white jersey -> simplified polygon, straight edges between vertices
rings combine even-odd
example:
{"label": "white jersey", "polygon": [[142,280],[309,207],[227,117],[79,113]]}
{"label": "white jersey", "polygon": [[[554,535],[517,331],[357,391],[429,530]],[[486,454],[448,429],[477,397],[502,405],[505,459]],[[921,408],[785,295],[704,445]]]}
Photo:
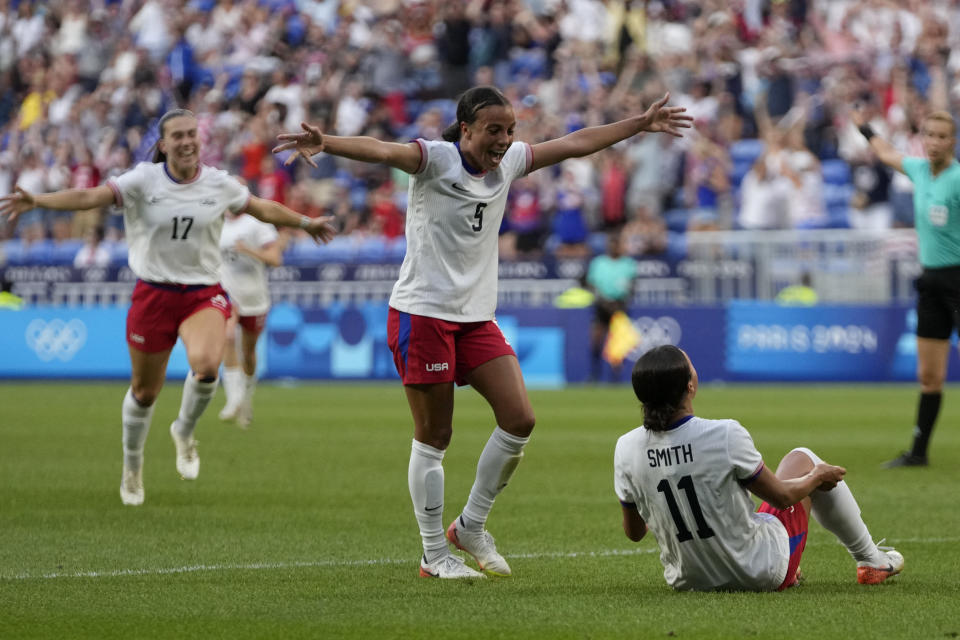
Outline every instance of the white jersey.
{"label": "white jersey", "polygon": [[107,184],[114,191],[115,201],[122,208],[128,245],[129,266],[138,277],[146,281],[186,284],[217,284],[220,279],[220,260],[219,239],[225,211],[239,212],[245,209],[250,197],[249,189],[223,170],[201,165],[195,178],[187,182],[178,182],[169,175],[164,164],[143,162],[129,171],[108,180]]}
{"label": "white jersey", "polygon": [[529,145],[522,142],[512,144],[495,170],[473,175],[463,166],[458,147],[452,142],[417,140],[422,154],[421,165],[410,180],[406,224],[407,251],[388,304],[399,311],[457,322],[493,320],[497,301],[498,263],[498,235],[511,182],[528,172],[532,164],[532,153]]}
{"label": "white jersey", "polygon": [[221,275],[221,282],[241,316],[255,316],[264,314],[268,311],[270,304],[266,266],[263,262],[248,254],[237,251],[235,247],[238,240],[249,248],[260,249],[276,241],[279,233],[272,224],[265,223],[249,215],[242,215],[225,219],[220,239],[220,248],[223,261]]}
{"label": "white jersey", "polygon": [[692,417],[667,431],[657,432],[640,427],[618,439],[615,454],[615,491],[624,505],[633,504],[656,537],[667,583],[677,589],[713,590],[719,589],[776,590],[785,578],[789,557],[789,541],[786,529],[773,515],[756,513],[754,504],[743,483],[756,477],[763,468],[763,461],[746,429],[734,420],[712,420]]}

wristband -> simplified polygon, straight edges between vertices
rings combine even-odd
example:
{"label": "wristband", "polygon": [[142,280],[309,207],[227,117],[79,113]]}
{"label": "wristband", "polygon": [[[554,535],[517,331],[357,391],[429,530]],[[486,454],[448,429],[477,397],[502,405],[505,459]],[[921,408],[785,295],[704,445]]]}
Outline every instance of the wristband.
{"label": "wristband", "polygon": [[869,124],[865,124],[858,127],[861,134],[865,137],[868,142],[876,135],[872,128]]}
{"label": "wristband", "polygon": [[299,224],[299,228],[301,229],[305,229],[309,226],[310,222],[311,219],[307,216],[303,215],[305,216],[301,216]]}

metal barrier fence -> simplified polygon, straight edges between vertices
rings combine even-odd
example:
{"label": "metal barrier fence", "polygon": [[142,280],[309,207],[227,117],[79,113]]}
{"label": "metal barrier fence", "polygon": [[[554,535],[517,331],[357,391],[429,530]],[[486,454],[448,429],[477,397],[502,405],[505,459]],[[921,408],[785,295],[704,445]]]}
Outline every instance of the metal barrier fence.
{"label": "metal barrier fence", "polygon": [[[822,303],[879,304],[905,303],[913,299],[913,281],[919,273],[915,233],[912,229],[875,232],[831,229],[823,230],[748,232],[699,232],[686,235],[687,253],[683,259],[645,257],[639,261],[632,304],[654,306],[713,304],[735,300],[772,300],[783,287],[797,283],[807,274]],[[400,265],[350,262],[280,267],[270,271],[273,301],[304,305],[384,301],[388,298]],[[128,304],[135,277],[127,267],[79,270],[63,266],[32,265],[0,267],[0,277],[13,283],[13,291],[31,304],[96,307]],[[515,307],[548,307],[561,292],[577,284],[588,268],[588,260],[549,260],[542,262],[503,262],[500,267],[499,304]]]}

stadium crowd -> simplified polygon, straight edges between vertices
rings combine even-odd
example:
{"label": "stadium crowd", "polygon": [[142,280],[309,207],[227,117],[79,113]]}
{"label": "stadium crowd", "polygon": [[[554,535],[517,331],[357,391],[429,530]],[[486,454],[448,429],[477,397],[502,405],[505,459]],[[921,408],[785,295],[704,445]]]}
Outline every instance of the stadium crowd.
{"label": "stadium crowd", "polygon": [[[315,168],[300,162],[287,167],[270,152],[280,131],[297,131],[305,119],[337,135],[369,135],[382,139],[436,138],[453,120],[457,94],[474,84],[498,85],[516,106],[519,139],[533,143],[639,112],[666,90],[696,118],[696,132],[683,138],[639,136],[589,158],[576,159],[516,181],[500,236],[502,257],[587,256],[604,252],[603,230],[619,229],[631,256],[683,252],[683,234],[696,230],[912,226],[911,182],[879,165],[848,117],[850,105],[863,104],[875,129],[908,155],[921,155],[918,122],[933,108],[960,113],[960,3],[950,0],[196,0],[0,0],[0,196],[18,185],[35,192],[94,186],[150,157],[158,117],[169,108],[186,107],[198,115],[205,162],[243,177],[254,193],[311,216],[334,214],[341,234],[327,251],[374,243],[385,252],[402,245],[407,180],[403,173],[321,154]],[[117,209],[68,212],[32,211],[14,227],[0,227],[0,261],[57,261],[72,264],[82,245],[84,265],[125,259],[122,217]],[[310,251],[308,243],[293,239],[287,252]]]}

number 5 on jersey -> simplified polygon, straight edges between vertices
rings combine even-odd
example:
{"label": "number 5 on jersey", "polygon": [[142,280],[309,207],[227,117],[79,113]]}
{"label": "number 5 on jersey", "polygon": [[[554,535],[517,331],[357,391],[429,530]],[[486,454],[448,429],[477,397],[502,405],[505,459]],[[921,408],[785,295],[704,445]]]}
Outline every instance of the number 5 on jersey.
{"label": "number 5 on jersey", "polygon": [[483,220],[483,211],[487,205],[487,203],[479,202],[481,203],[477,203],[475,213],[473,217],[477,222],[471,225],[474,232],[478,232],[482,230]]}

